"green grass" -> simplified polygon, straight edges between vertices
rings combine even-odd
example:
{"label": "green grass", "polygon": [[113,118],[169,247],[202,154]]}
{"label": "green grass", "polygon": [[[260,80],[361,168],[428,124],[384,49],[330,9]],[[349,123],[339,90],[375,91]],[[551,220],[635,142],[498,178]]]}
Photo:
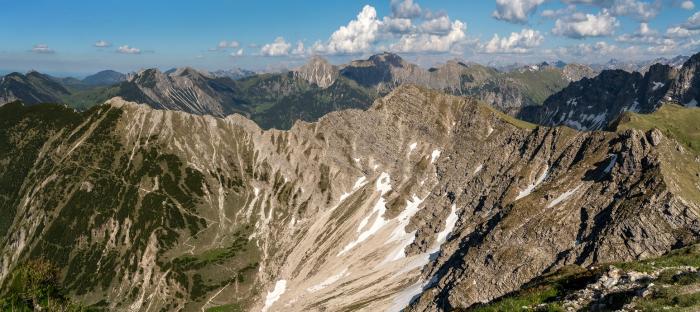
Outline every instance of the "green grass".
{"label": "green grass", "polygon": [[483,104],[482,106],[487,109],[494,113],[498,118],[512,125],[521,129],[533,130],[538,127],[536,124],[531,123],[515,118],[500,111],[487,104]]}
{"label": "green grass", "polygon": [[645,114],[627,113],[621,117],[617,127],[617,131],[622,131],[630,129],[650,130],[656,128],[663,132],[666,136],[671,137],[698,153],[700,153],[700,109],[694,108],[688,108],[674,104],[664,104],[659,110],[651,114]]}
{"label": "green grass", "polygon": [[689,247],[676,250],[673,251],[664,256],[658,258],[639,261],[616,264],[614,266],[627,271],[631,270],[641,272],[650,272],[659,268],[672,267],[685,266],[700,267],[700,245],[695,245]]}
{"label": "green grass", "polygon": [[544,70],[532,71],[515,71],[503,74],[506,77],[512,79],[518,82],[525,97],[529,99],[535,104],[542,104],[551,95],[565,88],[570,82],[564,78],[559,69],[545,69]]}
{"label": "green grass", "polygon": [[207,312],[236,312],[243,311],[243,309],[237,304],[227,304],[225,305],[209,308],[205,311]]}
{"label": "green grass", "polygon": [[[697,272],[679,272],[673,268],[687,266],[700,268],[700,245],[695,245],[670,252],[666,255],[653,259],[614,264],[612,265],[625,271],[650,272],[666,268],[657,279],[650,282],[656,286],[649,286],[653,291],[651,295],[644,298],[637,296],[633,303],[638,311],[697,311],[700,307],[700,276]],[[521,290],[496,300],[488,304],[480,305],[460,311],[492,312],[501,311],[532,311],[536,306],[538,311],[563,311],[561,304],[563,299],[567,295],[584,288],[589,284],[597,280],[608,266],[600,265],[595,269],[587,269],[576,266],[565,267],[551,274],[546,275],[525,286]],[[609,295],[607,300],[622,304],[632,299],[628,293],[617,293]]]}

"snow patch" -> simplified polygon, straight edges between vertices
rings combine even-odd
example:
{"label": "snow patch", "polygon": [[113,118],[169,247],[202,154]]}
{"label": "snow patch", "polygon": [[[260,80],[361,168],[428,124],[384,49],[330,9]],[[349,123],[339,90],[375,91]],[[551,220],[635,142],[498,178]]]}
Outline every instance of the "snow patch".
{"label": "snow patch", "polygon": [[274,291],[268,292],[268,293],[265,300],[265,304],[261,311],[266,312],[281,296],[286,290],[286,280],[280,280],[278,281],[277,281],[273,290]]}
{"label": "snow patch", "polygon": [[578,189],[583,185],[581,184],[576,187],[562,194],[558,197],[553,200],[552,202],[547,205],[547,208],[551,208],[563,202],[569,198],[578,191]]}
{"label": "snow patch", "polygon": [[664,83],[660,82],[653,82],[652,91],[655,91],[659,89],[659,88],[663,88],[665,85]]}
{"label": "snow patch", "polygon": [[456,206],[454,203],[451,207],[451,211],[447,218],[445,222],[445,229],[438,234],[434,247],[434,251],[439,250],[440,246],[446,241],[448,237],[451,233],[455,226],[458,219]]}
{"label": "snow patch", "polygon": [[550,168],[548,167],[533,183],[527,186],[524,190],[520,191],[518,195],[515,200],[518,200],[532,193],[535,189],[538,186],[546,179],[549,174],[549,172]]}
{"label": "snow patch", "polygon": [[[370,214],[361,221],[357,231],[360,233],[357,239],[347,244],[336,256],[341,256],[359,244],[366,240],[372,235],[381,229],[385,225],[388,223],[384,218],[384,214],[386,210],[386,202],[383,196],[391,190],[391,182],[390,175],[384,171],[377,179],[376,184],[376,189],[380,192],[380,196],[377,202],[374,206]],[[363,230],[369,223],[371,216],[375,216],[373,224],[367,229]]]}
{"label": "snow patch", "polygon": [[473,172],[474,175],[480,172],[483,168],[483,164],[479,164],[481,165],[477,166]]}
{"label": "snow patch", "polygon": [[441,153],[441,151],[437,149],[434,149],[431,155],[431,163],[433,163],[440,157]]}
{"label": "snow patch", "polygon": [[417,147],[417,142],[412,143],[409,147],[409,154],[414,151]]}
{"label": "snow patch", "polygon": [[306,290],[311,293],[316,292],[325,288],[337,282],[344,277],[350,275],[347,268],[345,268],[339,273],[335,275],[329,277],[325,280],[318,284],[308,288]]}
{"label": "snow patch", "polygon": [[385,244],[397,241],[401,241],[398,247],[391,253],[390,253],[382,263],[392,262],[406,257],[405,248],[415,240],[415,231],[408,233],[405,230],[411,218],[419,211],[419,207],[423,200],[414,194],[411,200],[407,200],[407,206],[397,218],[398,224]]}
{"label": "snow patch", "polygon": [[494,130],[490,125],[487,130],[487,136],[490,136],[493,132]]}

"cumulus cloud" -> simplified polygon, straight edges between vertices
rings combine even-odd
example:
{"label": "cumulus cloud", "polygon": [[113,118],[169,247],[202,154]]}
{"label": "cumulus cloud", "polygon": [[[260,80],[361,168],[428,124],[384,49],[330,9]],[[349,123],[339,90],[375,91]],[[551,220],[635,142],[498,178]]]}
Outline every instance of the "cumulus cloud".
{"label": "cumulus cloud", "polygon": [[377,17],[375,8],[366,4],[354,20],[350,21],[346,26],[342,26],[332,34],[328,41],[324,44],[317,42],[314,46],[314,52],[332,54],[353,54],[362,53],[370,50],[373,44],[378,40],[380,27],[382,23]]}
{"label": "cumulus cloud", "polygon": [[128,45],[122,45],[117,48],[117,52],[123,54],[140,54],[141,52],[141,50],[137,48],[133,47],[131,47]]}
{"label": "cumulus cloud", "polygon": [[693,10],[695,7],[694,3],[695,2],[687,0],[689,1],[682,1],[680,5],[680,7],[686,10]]}
{"label": "cumulus cloud", "polygon": [[645,2],[640,0],[562,0],[563,2],[571,4],[584,4],[596,6],[606,9],[614,16],[628,16],[643,21],[649,21],[658,15],[662,6],[662,1]]}
{"label": "cumulus cloud", "polygon": [[95,42],[94,47],[100,48],[104,48],[111,47],[112,44],[111,43],[104,40],[97,40],[99,41]]}
{"label": "cumulus cloud", "polygon": [[289,54],[291,48],[291,44],[286,42],[283,37],[277,37],[273,43],[265,44],[261,49],[261,55],[266,56],[285,56]]}
{"label": "cumulus cloud", "polygon": [[420,25],[421,30],[426,33],[443,35],[449,33],[452,28],[452,24],[448,16],[441,16],[433,19],[428,20],[424,22]]}
{"label": "cumulus cloud", "polygon": [[579,39],[587,37],[611,36],[620,23],[608,10],[604,9],[603,11],[595,15],[591,14],[576,13],[564,18],[560,18],[556,20],[552,33],[556,35],[565,36],[571,38]]}
{"label": "cumulus cloud", "polygon": [[526,53],[531,51],[531,49],[541,45],[544,39],[540,32],[530,29],[523,29],[520,33],[514,32],[510,34],[510,36],[501,38],[498,34],[495,34],[491,40],[484,45],[483,51],[487,53]]}
{"label": "cumulus cloud", "polygon": [[32,47],[31,52],[42,54],[51,54],[55,52],[54,50],[49,48],[48,45],[44,44],[37,44]]}
{"label": "cumulus cloud", "polygon": [[695,12],[692,16],[688,18],[687,22],[683,24],[683,27],[690,30],[695,30],[700,29],[700,12]]}
{"label": "cumulus cloud", "polygon": [[244,51],[243,49],[239,49],[236,51],[231,53],[230,56],[239,57],[244,55]]}
{"label": "cumulus cloud", "polygon": [[402,18],[384,17],[382,21],[382,31],[387,33],[391,33],[400,34],[407,33],[413,30],[413,24],[411,19],[406,18]]}
{"label": "cumulus cloud", "polygon": [[539,6],[545,2],[545,0],[496,0],[496,9],[492,14],[493,17],[497,19],[513,23],[519,23],[523,24],[528,21],[528,17],[536,11]]}
{"label": "cumulus cloud", "polygon": [[545,18],[557,18],[563,16],[572,14],[576,12],[576,6],[574,5],[569,5],[564,8],[553,10],[551,9],[543,10],[540,15]]}
{"label": "cumulus cloud", "polygon": [[634,58],[638,58],[642,51],[637,46],[632,46],[624,48],[603,41],[599,41],[591,44],[583,43],[577,45],[561,47],[544,51],[546,54],[550,54],[557,58],[568,59],[574,59],[578,62],[595,62],[606,61],[610,59],[619,57],[623,55],[631,59]]}
{"label": "cumulus cloud", "polygon": [[412,0],[392,0],[391,5],[392,13],[393,17],[413,19],[422,16],[422,10],[420,6]]}
{"label": "cumulus cloud", "polygon": [[414,33],[402,35],[397,43],[391,45],[391,50],[398,52],[449,52],[466,38],[467,25],[459,20],[455,20],[450,25],[450,29],[445,35],[426,33]]}
{"label": "cumulus cloud", "polygon": [[305,49],[304,43],[302,41],[298,41],[296,46],[291,52],[292,55],[300,56],[305,54],[306,50]]}

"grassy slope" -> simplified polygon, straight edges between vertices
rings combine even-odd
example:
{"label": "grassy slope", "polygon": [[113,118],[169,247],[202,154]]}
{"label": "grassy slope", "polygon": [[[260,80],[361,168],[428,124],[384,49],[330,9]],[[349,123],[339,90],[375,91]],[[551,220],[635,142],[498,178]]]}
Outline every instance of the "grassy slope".
{"label": "grassy slope", "polygon": [[[581,289],[598,278],[608,266],[599,266],[595,268],[587,269],[579,267],[570,266],[537,280],[526,286],[522,290],[488,304],[474,307],[463,311],[489,312],[504,311],[532,311],[535,306],[538,311],[564,311],[561,305],[564,297],[569,294]],[[635,300],[635,306],[643,311],[697,311],[700,307],[700,275],[683,273],[678,274],[675,270],[671,269],[660,274],[659,278],[652,282],[657,286],[650,286],[654,291],[653,295]],[[649,272],[660,269],[684,266],[700,268],[700,245],[696,245],[673,251],[666,255],[658,258],[635,262],[612,264],[612,266],[626,271]],[[624,300],[632,299],[628,297],[619,299]]]}
{"label": "grassy slope", "polygon": [[[675,194],[685,199],[696,203],[700,202],[700,184],[697,179],[700,175],[700,163],[696,160],[700,152],[700,109],[694,108],[687,108],[673,104],[665,104],[658,111],[651,114],[645,114],[625,113],[617,122],[615,130],[619,132],[631,129],[636,129],[644,131],[648,131],[655,128],[661,131],[665,136],[673,139],[686,148],[681,148],[672,143],[666,143],[658,148],[662,163],[662,170],[665,180]],[[685,149],[691,152],[681,152]]]}
{"label": "grassy slope", "polygon": [[674,104],[664,104],[657,112],[650,114],[643,114],[627,113],[621,117],[617,130],[622,131],[629,129],[649,130],[655,128],[661,130],[666,136],[671,137],[700,154],[700,109],[692,108],[687,108]]}
{"label": "grassy slope", "polygon": [[545,70],[533,71],[515,71],[504,74],[505,77],[515,80],[521,85],[521,92],[528,98],[537,104],[542,104],[551,95],[560,91],[568,85],[569,81],[565,79],[560,69],[543,69]]}

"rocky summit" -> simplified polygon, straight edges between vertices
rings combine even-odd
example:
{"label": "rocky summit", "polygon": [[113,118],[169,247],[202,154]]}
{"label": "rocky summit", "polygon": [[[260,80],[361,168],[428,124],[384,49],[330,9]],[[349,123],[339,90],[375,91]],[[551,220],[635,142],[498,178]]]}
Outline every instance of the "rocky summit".
{"label": "rocky summit", "polygon": [[479,101],[414,86],[400,86],[364,111],[353,109],[333,112],[312,123],[298,122],[288,131],[265,130],[237,113],[223,118],[155,108],[116,97],[81,114],[60,106],[8,104],[0,108],[0,206],[0,281],[5,294],[22,286],[32,268],[54,267],[65,297],[96,309],[128,311],[180,310],[311,311],[445,311],[478,307],[525,288],[542,275],[572,266],[584,267],[659,257],[676,248],[692,245],[700,240],[700,162],[694,149],[673,132],[649,130],[630,122],[612,132],[578,132],[569,128],[540,127],[513,118]]}

